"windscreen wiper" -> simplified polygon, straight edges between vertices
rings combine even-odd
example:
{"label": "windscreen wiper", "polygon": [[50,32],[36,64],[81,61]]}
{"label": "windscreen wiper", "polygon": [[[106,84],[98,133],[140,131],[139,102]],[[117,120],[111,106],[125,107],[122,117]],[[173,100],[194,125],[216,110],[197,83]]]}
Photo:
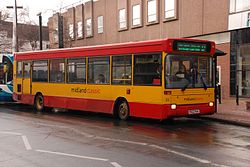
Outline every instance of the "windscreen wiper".
{"label": "windscreen wiper", "polygon": [[207,86],[204,80],[203,79],[202,75],[200,75],[200,78],[202,82],[204,89],[207,90]]}
{"label": "windscreen wiper", "polygon": [[185,91],[188,86],[189,86],[191,82],[188,80],[188,83],[180,90]]}

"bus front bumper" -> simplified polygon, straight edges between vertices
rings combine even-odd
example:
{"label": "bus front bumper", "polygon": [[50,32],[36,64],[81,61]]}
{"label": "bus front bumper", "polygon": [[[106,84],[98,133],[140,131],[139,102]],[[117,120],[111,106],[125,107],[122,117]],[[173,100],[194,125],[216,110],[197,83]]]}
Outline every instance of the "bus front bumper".
{"label": "bus front bumper", "polygon": [[175,117],[183,117],[199,115],[209,115],[214,113],[215,112],[215,108],[214,104],[213,106],[209,105],[209,103],[203,103],[205,104],[201,104],[185,105],[175,105],[177,106],[169,105],[165,105],[164,108],[163,116],[164,118]]}

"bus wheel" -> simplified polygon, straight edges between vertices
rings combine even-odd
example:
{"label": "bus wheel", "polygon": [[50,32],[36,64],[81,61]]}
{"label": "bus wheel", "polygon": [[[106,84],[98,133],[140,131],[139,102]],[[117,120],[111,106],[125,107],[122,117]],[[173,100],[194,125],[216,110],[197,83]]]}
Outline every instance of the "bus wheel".
{"label": "bus wheel", "polygon": [[42,95],[43,94],[37,94],[35,97],[34,106],[36,111],[40,112],[44,111],[44,99]]}
{"label": "bus wheel", "polygon": [[118,112],[117,110],[118,113],[117,114],[120,120],[127,120],[129,116],[129,107],[127,102],[123,100],[123,101],[120,102],[118,106]]}

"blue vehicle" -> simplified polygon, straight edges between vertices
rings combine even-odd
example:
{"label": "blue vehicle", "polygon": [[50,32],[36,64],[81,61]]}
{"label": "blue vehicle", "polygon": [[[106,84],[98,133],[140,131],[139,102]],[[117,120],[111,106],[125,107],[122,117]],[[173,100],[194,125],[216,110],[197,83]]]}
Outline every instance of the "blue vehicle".
{"label": "blue vehicle", "polygon": [[13,60],[14,58],[12,54],[0,54],[0,102],[8,102],[13,101],[12,97],[13,91]]}

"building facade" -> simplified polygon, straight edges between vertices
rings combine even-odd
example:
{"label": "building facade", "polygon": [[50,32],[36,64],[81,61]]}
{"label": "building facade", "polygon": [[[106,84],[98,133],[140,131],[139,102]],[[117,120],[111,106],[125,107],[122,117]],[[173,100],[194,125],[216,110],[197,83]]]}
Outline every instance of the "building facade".
{"label": "building facade", "polygon": [[[20,52],[28,51],[39,50],[39,26],[35,25],[19,24],[18,25],[17,29],[18,39],[18,47]],[[13,30],[13,26],[12,22],[11,22],[0,20],[0,53],[11,53],[12,51],[12,44]],[[49,47],[49,34],[48,27],[43,27],[43,48],[45,49]]]}
{"label": "building facade", "polygon": [[[244,33],[248,33],[249,20],[248,15],[250,18],[249,9],[249,0],[171,0],[91,0],[85,3],[81,3],[68,9],[61,13],[57,13],[50,17],[48,22],[50,42],[51,48],[72,47],[107,44],[135,41],[141,41],[157,39],[172,38],[195,38],[216,41],[217,48],[227,53],[227,55],[218,58],[218,65],[219,81],[222,87],[222,98],[226,99],[234,95],[236,83],[232,76],[236,77],[234,64],[235,52],[232,52],[233,36],[237,31],[239,36],[239,29],[245,28]],[[239,16],[247,20],[246,24],[238,21]],[[246,48],[246,41],[242,42],[244,45],[242,53],[247,54],[244,48]],[[244,77],[249,78],[249,89],[250,87],[250,75],[244,73]],[[238,79],[237,82],[243,82],[243,75],[242,80]],[[238,78],[242,74],[238,72]]]}
{"label": "building facade", "polygon": [[230,55],[230,72],[231,70],[230,77],[230,94],[235,95],[238,93],[240,97],[250,97],[250,27],[250,0],[230,0],[229,23],[228,28],[231,32],[231,39],[230,48],[231,46]]}

